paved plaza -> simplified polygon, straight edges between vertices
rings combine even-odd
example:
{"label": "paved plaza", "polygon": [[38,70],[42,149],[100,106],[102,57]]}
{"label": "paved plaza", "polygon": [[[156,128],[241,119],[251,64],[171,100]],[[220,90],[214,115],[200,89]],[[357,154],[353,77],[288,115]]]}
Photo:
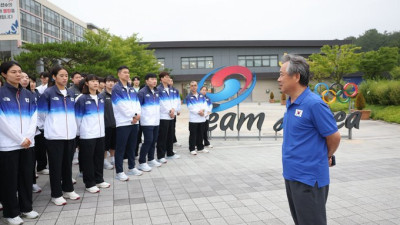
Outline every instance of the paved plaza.
{"label": "paved plaza", "polygon": [[[114,180],[115,171],[104,170],[104,180],[111,183],[111,188],[102,190],[97,195],[85,192],[83,181],[78,175],[78,165],[73,165],[73,176],[78,180],[74,190],[81,195],[81,199],[76,201],[69,200],[66,206],[56,206],[50,202],[50,188],[48,176],[40,175],[37,182],[44,190],[39,194],[33,194],[34,201],[33,208],[41,214],[37,220],[25,220],[25,224],[38,224],[42,225],[59,224],[65,225],[72,224],[136,224],[140,225],[151,224],[191,224],[195,225],[214,224],[218,225],[229,224],[293,224],[285,192],[281,161],[281,150],[282,138],[263,138],[262,140],[246,138],[236,139],[213,138],[211,142],[214,147],[209,153],[190,155],[188,149],[188,112],[184,105],[182,115],[178,117],[177,138],[184,146],[175,149],[182,159],[172,160],[151,172],[138,177],[131,176],[128,182]],[[400,224],[400,125],[376,121],[361,121],[360,128],[353,131],[353,141],[344,137],[336,154],[337,166],[331,168],[331,183],[327,207],[328,215],[328,224]],[[265,112],[266,116],[262,131],[263,136],[274,136],[273,125],[283,114],[285,107],[278,104],[260,103],[242,103],[239,110],[245,114]],[[243,124],[242,136],[259,135],[254,123],[253,131],[249,132]],[[228,136],[237,136],[237,131],[227,131]],[[224,132],[216,131],[212,136],[223,136]],[[341,128],[342,135],[347,135],[347,129]],[[231,112],[237,112],[234,107]]]}

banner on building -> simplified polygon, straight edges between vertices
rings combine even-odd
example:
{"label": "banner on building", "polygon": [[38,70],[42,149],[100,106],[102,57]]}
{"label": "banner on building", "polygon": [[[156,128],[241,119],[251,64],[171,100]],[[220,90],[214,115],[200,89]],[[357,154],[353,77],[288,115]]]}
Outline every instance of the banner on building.
{"label": "banner on building", "polygon": [[18,4],[17,0],[0,0],[0,34],[2,35],[17,34],[18,32],[19,23],[18,18],[18,9],[17,11]]}

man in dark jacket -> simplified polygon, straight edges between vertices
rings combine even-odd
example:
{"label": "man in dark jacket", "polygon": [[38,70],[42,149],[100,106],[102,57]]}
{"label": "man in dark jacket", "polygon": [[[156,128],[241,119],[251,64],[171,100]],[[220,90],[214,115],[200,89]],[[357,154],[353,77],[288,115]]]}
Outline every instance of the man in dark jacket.
{"label": "man in dark jacket", "polygon": [[68,89],[73,91],[74,93],[75,99],[80,93],[81,95],[81,92],[78,87],[79,87],[79,84],[82,79],[82,77],[80,73],[78,72],[74,72],[71,77],[72,84],[70,88],[68,88]]}
{"label": "man in dark jacket", "polygon": [[[104,164],[104,168],[110,170],[114,168],[114,156],[116,144],[116,124],[114,116],[111,97],[112,89],[115,84],[116,79],[111,75],[110,75],[105,78],[105,89],[99,94],[105,101],[104,115],[105,125],[105,145]],[[110,154],[110,161],[107,160],[107,150]]]}

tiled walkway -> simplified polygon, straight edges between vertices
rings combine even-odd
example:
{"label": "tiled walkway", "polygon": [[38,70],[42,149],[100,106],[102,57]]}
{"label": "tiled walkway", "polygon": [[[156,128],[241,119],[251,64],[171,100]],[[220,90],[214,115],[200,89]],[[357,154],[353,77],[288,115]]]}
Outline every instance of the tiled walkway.
{"label": "tiled walkway", "polygon": [[[75,191],[83,197],[77,201],[68,200],[68,204],[62,207],[53,205],[50,201],[50,192],[48,176],[41,175],[37,182],[43,189],[42,193],[34,195],[34,209],[42,215],[36,220],[26,220],[25,224],[119,224],[218,224],[293,224],[290,214],[285,193],[281,162],[281,147],[282,139],[265,138],[260,141],[256,139],[213,139],[212,143],[215,147],[210,152],[193,156],[188,153],[187,113],[183,112],[178,121],[177,137],[183,146],[175,149],[182,159],[169,160],[167,164],[139,177],[133,177],[127,182],[121,182],[114,179],[114,171],[105,171],[104,176],[106,181],[112,184],[111,188],[102,190],[98,195],[85,192],[82,179],[78,177],[78,166],[73,166],[73,173],[78,182],[75,186]],[[390,124],[378,121],[362,121],[360,130],[353,130],[353,140],[343,139],[337,154],[337,166],[331,169],[331,182],[328,203],[328,224],[400,224],[400,125]],[[266,104],[246,103],[241,105],[241,112],[267,113],[262,132],[263,135],[273,135],[272,126],[282,115],[284,108],[277,104]],[[259,133],[243,130],[243,135]],[[213,132],[214,136],[222,136],[223,132]],[[237,135],[231,131],[227,135]],[[342,129],[344,136],[347,131]]]}

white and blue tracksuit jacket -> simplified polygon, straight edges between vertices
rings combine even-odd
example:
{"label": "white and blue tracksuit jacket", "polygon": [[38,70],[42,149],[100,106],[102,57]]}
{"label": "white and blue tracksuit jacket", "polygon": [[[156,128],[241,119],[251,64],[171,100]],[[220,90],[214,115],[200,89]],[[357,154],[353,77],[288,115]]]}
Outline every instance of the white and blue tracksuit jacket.
{"label": "white and blue tracksuit jacket", "polygon": [[[201,123],[206,121],[206,120],[205,116],[208,109],[207,103],[205,99],[205,96],[201,94],[200,93],[196,96],[191,93],[189,93],[186,98],[187,106],[189,110],[189,122],[196,123]],[[204,110],[204,116],[201,116],[197,113],[202,110]]]}
{"label": "white and blue tracksuit jacket", "polygon": [[77,135],[80,136],[80,139],[91,139],[100,138],[105,136],[104,111],[105,102],[103,98],[98,94],[98,98],[97,105],[95,100],[88,94],[83,94],[77,101],[75,104],[75,115],[77,126]]}
{"label": "white and blue tracksuit jacket", "polygon": [[156,88],[154,88],[154,95],[153,93],[147,85],[145,87],[140,90],[138,96],[139,96],[139,100],[142,108],[142,114],[140,118],[140,125],[143,126],[159,126],[160,120],[160,101],[159,94]]}
{"label": "white and blue tracksuit jacket", "polygon": [[[163,84],[160,84],[157,88],[159,94],[160,106],[160,119],[163,120],[172,120],[174,119],[169,116],[170,111],[173,109],[176,111],[176,105],[175,94],[173,88],[172,89],[169,85],[168,87],[168,91],[164,88]],[[177,113],[175,111],[175,116],[176,114]]]}
{"label": "white and blue tracksuit jacket", "polygon": [[46,89],[40,97],[38,103],[38,125],[39,129],[44,129],[44,137],[49,140],[71,140],[76,138],[77,128],[75,117],[75,111],[74,107],[75,101],[74,94],[71,90],[67,90],[67,95],[65,96],[61,93],[57,86],[53,86]]}
{"label": "white and blue tracksuit jacket", "polygon": [[[181,111],[181,100],[180,95],[178,90],[172,86],[171,85],[170,92],[174,93],[173,94],[173,96],[175,107],[175,115],[176,115],[178,114],[176,113]],[[172,92],[171,90],[172,88]]]}
{"label": "white and blue tracksuit jacket", "polygon": [[116,127],[132,125],[131,123],[135,115],[141,115],[141,106],[139,102],[138,94],[133,87],[127,86],[127,88],[123,87],[122,83],[120,82],[116,83],[112,90],[112,96],[111,94],[112,104],[113,110],[116,123]]}
{"label": "white and blue tracksuit jacket", "polygon": [[6,82],[0,89],[0,151],[10,151],[22,149],[21,145],[27,137],[31,142],[30,148],[34,146],[34,138],[36,130],[37,118],[37,108],[34,94],[20,86],[17,88]]}
{"label": "white and blue tracksuit jacket", "polygon": [[206,115],[207,113],[206,120],[209,120],[209,113],[213,113],[212,112],[213,107],[212,102],[209,97],[205,96],[206,101],[207,105],[208,106],[206,112],[207,110]]}

